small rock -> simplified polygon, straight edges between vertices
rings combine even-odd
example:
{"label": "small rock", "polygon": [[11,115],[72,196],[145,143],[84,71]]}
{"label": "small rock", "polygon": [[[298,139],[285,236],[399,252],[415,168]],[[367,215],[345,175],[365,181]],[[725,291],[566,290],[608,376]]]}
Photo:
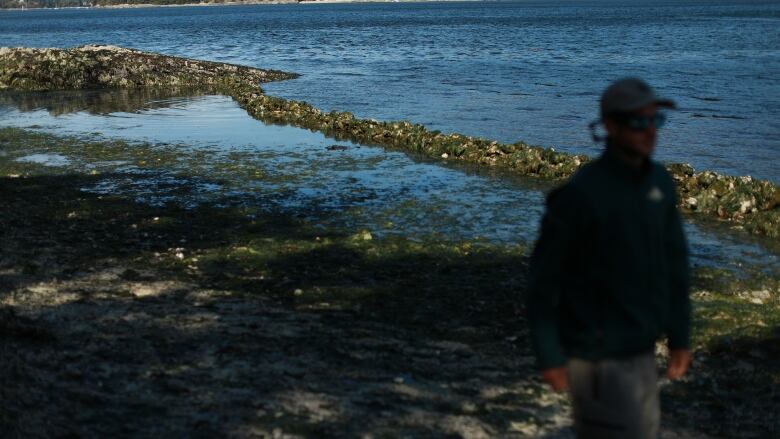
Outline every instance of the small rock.
{"label": "small rock", "polygon": [[756,349],[751,349],[748,353],[750,356],[755,358],[762,359],[766,358],[766,355],[762,352]]}
{"label": "small rock", "polygon": [[765,290],[758,290],[749,292],[750,297],[762,300],[767,300],[771,298],[771,294],[768,290],[764,289]]}
{"label": "small rock", "polygon": [[472,402],[471,401],[467,401],[462,403],[460,408],[462,412],[472,414],[477,412],[478,410],[478,406]]}
{"label": "small rock", "polygon": [[737,369],[750,373],[751,373],[755,370],[755,366],[743,360],[739,360],[736,365]]}
{"label": "small rock", "polygon": [[136,283],[130,286],[130,293],[134,296],[140,298],[154,296],[158,296],[164,294],[186,287],[186,285],[168,281],[156,281],[158,282],[140,283]]}
{"label": "small rock", "polygon": [[538,427],[531,422],[521,421],[510,421],[509,426],[509,430],[513,432],[518,432],[525,436],[530,437],[536,437],[538,432]]}
{"label": "small rock", "polygon": [[365,230],[353,235],[353,239],[358,240],[368,241],[373,239],[372,235],[369,231]]}
{"label": "small rock", "polygon": [[131,288],[131,294],[136,297],[146,297],[158,295],[160,291],[156,286],[152,285],[138,285]]}

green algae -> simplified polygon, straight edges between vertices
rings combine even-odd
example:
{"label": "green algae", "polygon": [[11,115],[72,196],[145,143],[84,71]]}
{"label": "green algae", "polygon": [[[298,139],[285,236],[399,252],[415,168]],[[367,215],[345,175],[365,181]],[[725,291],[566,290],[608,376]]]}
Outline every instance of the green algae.
{"label": "green algae", "polygon": [[[129,143],[123,140],[102,138],[98,135],[86,136],[59,136],[18,128],[0,128],[0,145],[4,160],[0,160],[0,173],[23,176],[62,174],[86,172],[94,175],[132,169],[170,173],[174,176],[184,178],[198,178],[207,175],[221,188],[249,187],[241,183],[259,180],[271,183],[291,183],[301,176],[280,174],[262,166],[265,156],[264,152],[244,151],[219,151],[191,148],[187,145],[175,144],[154,144],[146,142]],[[68,161],[67,165],[42,167],[24,160],[30,154],[64,156]]]}
{"label": "green algae", "polygon": [[780,325],[780,280],[776,273],[769,273],[759,268],[747,267],[739,274],[729,270],[707,267],[700,267],[693,271],[692,282],[693,286],[694,320],[693,343],[703,349],[711,349],[725,340],[743,337],[770,337]]}
{"label": "green algae", "polygon": [[[294,74],[218,63],[191,60],[109,46],[86,46],[72,49],[0,49],[0,89],[35,91],[111,87],[203,87],[231,97],[253,117],[268,123],[288,125],[319,131],[338,140],[347,140],[415,153],[427,157],[502,169],[525,176],[556,181],[568,177],[589,160],[586,156],[568,154],[519,142],[508,144],[455,133],[445,134],[405,121],[384,122],[357,118],[349,112],[324,112],[306,103],[267,96],[258,85],[263,82],[293,78]],[[745,177],[726,176],[710,172],[696,172],[687,164],[669,164],[668,168],[677,182],[679,206],[688,212],[728,222],[751,233],[780,239],[780,189],[773,183]]]}

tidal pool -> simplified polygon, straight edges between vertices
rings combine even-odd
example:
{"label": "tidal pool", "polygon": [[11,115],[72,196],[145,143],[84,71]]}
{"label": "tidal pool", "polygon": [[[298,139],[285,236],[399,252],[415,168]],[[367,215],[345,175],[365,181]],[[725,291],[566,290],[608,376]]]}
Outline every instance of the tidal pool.
{"label": "tidal pool", "polygon": [[[506,244],[531,243],[535,238],[543,208],[544,193],[550,183],[528,180],[486,169],[459,166],[450,162],[427,160],[404,153],[327,138],[324,134],[287,126],[268,125],[251,118],[229,97],[192,92],[168,92],[156,90],[103,90],[36,93],[0,92],[0,125],[34,129],[50,133],[106,140],[121,139],[139,145],[132,160],[120,150],[101,158],[82,151],[57,151],[57,162],[78,161],[85,170],[116,172],[117,178],[83,190],[104,193],[123,193],[149,203],[177,202],[191,204],[226,196],[252,207],[285,209],[317,225],[369,231],[374,236],[401,235],[412,239],[453,241],[476,240]],[[778,251],[772,244],[734,232],[719,224],[702,226],[686,223],[694,264],[739,269],[745,265],[771,268],[778,265]],[[194,190],[178,191],[176,182],[186,178],[197,183]],[[30,150],[30,158],[41,152]]]}
{"label": "tidal pool", "polygon": [[58,154],[31,154],[26,156],[15,159],[20,162],[24,162],[40,164],[45,166],[58,167],[66,166],[71,162],[68,158],[62,155]]}

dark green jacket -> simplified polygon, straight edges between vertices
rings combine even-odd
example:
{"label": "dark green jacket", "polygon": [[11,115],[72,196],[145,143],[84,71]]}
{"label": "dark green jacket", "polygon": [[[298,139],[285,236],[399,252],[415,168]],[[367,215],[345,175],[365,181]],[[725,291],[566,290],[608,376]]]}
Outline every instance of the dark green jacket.
{"label": "dark green jacket", "polygon": [[569,356],[591,360],[626,357],[652,350],[656,340],[666,334],[671,348],[688,347],[690,326],[689,273],[686,244],[676,203],[675,183],[663,166],[650,160],[641,172],[631,168],[608,148],[600,158],[584,166],[567,182],[549,195],[539,237],[532,256],[527,312],[533,346],[541,369],[563,366]]}

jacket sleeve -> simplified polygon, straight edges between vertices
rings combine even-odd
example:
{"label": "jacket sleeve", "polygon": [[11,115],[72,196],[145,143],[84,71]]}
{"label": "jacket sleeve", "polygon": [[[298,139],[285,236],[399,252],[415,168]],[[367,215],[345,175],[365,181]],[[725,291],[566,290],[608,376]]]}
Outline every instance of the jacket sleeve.
{"label": "jacket sleeve", "polygon": [[532,347],[537,358],[537,364],[542,370],[566,365],[566,357],[559,335],[559,305],[564,259],[569,252],[570,243],[576,232],[575,228],[580,201],[571,187],[564,186],[550,193],[547,202],[547,209],[542,220],[540,234],[531,257],[530,266],[529,287],[526,305]]}
{"label": "jacket sleeve", "polygon": [[669,309],[667,326],[666,330],[669,341],[669,349],[690,348],[691,305],[689,295],[690,278],[688,256],[688,250],[680,214],[676,205],[676,196],[674,202],[670,207],[667,219],[666,254],[669,267]]}

